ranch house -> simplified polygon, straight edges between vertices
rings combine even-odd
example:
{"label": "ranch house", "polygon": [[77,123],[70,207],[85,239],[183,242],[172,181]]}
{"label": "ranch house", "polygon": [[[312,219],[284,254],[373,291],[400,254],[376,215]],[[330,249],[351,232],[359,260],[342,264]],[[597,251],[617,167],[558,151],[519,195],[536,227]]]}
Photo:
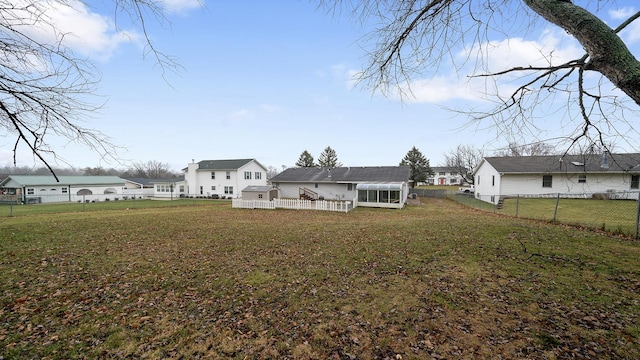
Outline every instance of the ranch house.
{"label": "ranch house", "polygon": [[604,153],[605,154],[574,155],[525,156],[521,157],[487,157],[483,159],[474,171],[475,189],[475,197],[481,200],[496,204],[503,198],[523,195],[528,196],[544,196],[558,194],[569,197],[591,197],[597,194],[604,196],[608,194],[615,194],[615,198],[628,198],[637,199],[640,188],[640,153],[622,154]]}
{"label": "ranch house", "polygon": [[290,198],[314,200],[321,200],[354,201],[354,207],[359,206],[393,208],[403,208],[408,195],[410,167],[406,166],[389,166],[385,167],[348,167],[326,168],[313,167],[299,168],[290,168],[275,176],[271,180],[272,185],[278,189],[282,198]]}

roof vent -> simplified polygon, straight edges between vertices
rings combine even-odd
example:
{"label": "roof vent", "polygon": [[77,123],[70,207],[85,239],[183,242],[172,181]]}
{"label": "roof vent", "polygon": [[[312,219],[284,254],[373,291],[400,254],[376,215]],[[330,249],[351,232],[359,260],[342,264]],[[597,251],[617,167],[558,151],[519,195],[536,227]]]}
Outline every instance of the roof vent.
{"label": "roof vent", "polygon": [[603,152],[602,157],[601,168],[604,169],[608,169],[609,167],[608,153],[607,152]]}

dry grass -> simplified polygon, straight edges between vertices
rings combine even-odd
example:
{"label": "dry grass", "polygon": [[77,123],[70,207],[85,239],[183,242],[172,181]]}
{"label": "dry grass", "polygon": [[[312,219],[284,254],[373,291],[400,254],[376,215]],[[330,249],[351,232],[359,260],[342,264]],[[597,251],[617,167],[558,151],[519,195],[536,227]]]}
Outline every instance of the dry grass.
{"label": "dry grass", "polygon": [[219,358],[296,359],[553,358],[640,358],[640,250],[639,243],[570,228],[473,212],[448,200],[430,200],[422,205],[401,210],[357,209],[347,214],[303,211],[236,210],[227,205],[103,211],[4,218],[0,224],[0,272],[2,292],[0,299],[0,355],[6,358]]}

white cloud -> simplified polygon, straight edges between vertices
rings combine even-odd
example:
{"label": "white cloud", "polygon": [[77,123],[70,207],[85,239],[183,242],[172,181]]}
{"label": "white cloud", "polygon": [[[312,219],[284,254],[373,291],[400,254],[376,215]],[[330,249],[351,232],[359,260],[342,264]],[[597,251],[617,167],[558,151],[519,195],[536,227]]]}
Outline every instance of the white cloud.
{"label": "white cloud", "polygon": [[[627,26],[624,30],[620,32],[620,35],[625,41],[628,45],[640,42],[640,21],[636,20]],[[625,21],[637,12],[634,8],[630,8],[624,7],[625,8],[615,9],[608,12],[611,18],[616,20]]]}
{"label": "white cloud", "polygon": [[260,104],[260,109],[267,113],[277,113],[282,111],[283,109],[282,107],[278,105],[266,104],[262,104],[261,106]]}
{"label": "white cloud", "polygon": [[180,13],[197,8],[202,7],[203,3],[203,0],[160,0],[164,4],[164,8],[169,12]]}
{"label": "white cloud", "polygon": [[[20,16],[24,19],[29,18],[35,21],[33,26],[22,20],[25,25],[20,30],[38,40],[50,44],[56,44],[61,41],[63,45],[80,54],[100,59],[108,58],[120,44],[137,40],[137,36],[134,32],[116,31],[111,19],[91,11],[83,2],[76,0],[70,0],[66,2],[37,0],[17,0],[23,4],[29,3],[33,4],[25,10],[16,12],[16,16]],[[40,15],[40,20],[35,19]]]}
{"label": "white cloud", "polygon": [[246,118],[250,116],[251,114],[251,112],[249,110],[245,109],[239,109],[241,110],[234,111],[229,114],[229,118],[230,117],[234,119]]}
{"label": "white cloud", "polygon": [[617,20],[626,20],[636,12],[633,8],[629,7],[625,7],[621,8],[611,9],[609,12],[610,17]]}
{"label": "white cloud", "polygon": [[[393,96],[399,99],[401,94],[411,94],[409,98],[403,96],[402,100],[409,102],[430,103],[441,103],[457,99],[466,100],[481,100],[487,92],[486,78],[460,79],[466,76],[498,72],[517,67],[540,66],[549,66],[549,64],[560,64],[573,59],[579,58],[585,52],[576,41],[559,31],[544,31],[537,40],[528,40],[521,38],[512,38],[480,44],[472,48],[463,50],[456,55],[461,64],[467,59],[473,59],[464,67],[456,71],[452,69],[448,72],[441,72],[439,76],[428,79],[415,79],[407,86],[395,92]],[[511,90],[514,86],[507,83],[515,77],[501,76],[498,84],[500,93]],[[483,57],[481,67],[472,60],[476,58],[476,54]],[[490,93],[494,92],[492,83]],[[497,78],[490,78],[492,82]]]}

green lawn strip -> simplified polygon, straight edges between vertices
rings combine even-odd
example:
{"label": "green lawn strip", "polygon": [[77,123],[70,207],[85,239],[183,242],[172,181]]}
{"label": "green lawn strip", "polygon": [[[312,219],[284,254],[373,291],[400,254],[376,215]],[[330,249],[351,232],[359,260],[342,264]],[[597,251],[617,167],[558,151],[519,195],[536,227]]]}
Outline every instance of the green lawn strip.
{"label": "green lawn strip", "polygon": [[202,205],[217,205],[230,206],[230,200],[224,200],[196,199],[190,198],[191,199],[157,200],[145,199],[127,200],[92,202],[85,203],[77,202],[69,203],[37,204],[24,205],[18,204],[0,204],[0,218],[4,217],[46,214],[49,213],[64,213],[69,212],[73,213],[98,211],[107,210],[131,210],[147,208],[187,206]]}
{"label": "green lawn strip", "polygon": [[637,358],[640,354],[639,321],[640,253],[638,243],[571,228],[476,212],[444,200],[435,200],[402,210],[360,209],[347,213],[277,210],[241,210],[223,206],[190,206],[36,215],[4,218],[0,225],[0,274],[2,289],[0,300],[0,354],[6,358],[143,357],[306,358],[348,357],[421,359],[435,354],[445,357],[485,357],[562,358],[576,356]]}
{"label": "green lawn strip", "polygon": [[555,220],[561,223],[583,226],[593,229],[603,230],[613,233],[628,235],[634,235],[637,209],[637,201],[619,200],[568,199],[559,199],[556,209],[556,198],[540,199],[523,198],[519,199],[509,198],[504,200],[504,206],[498,213],[525,218],[547,220],[553,220],[555,214]]}

